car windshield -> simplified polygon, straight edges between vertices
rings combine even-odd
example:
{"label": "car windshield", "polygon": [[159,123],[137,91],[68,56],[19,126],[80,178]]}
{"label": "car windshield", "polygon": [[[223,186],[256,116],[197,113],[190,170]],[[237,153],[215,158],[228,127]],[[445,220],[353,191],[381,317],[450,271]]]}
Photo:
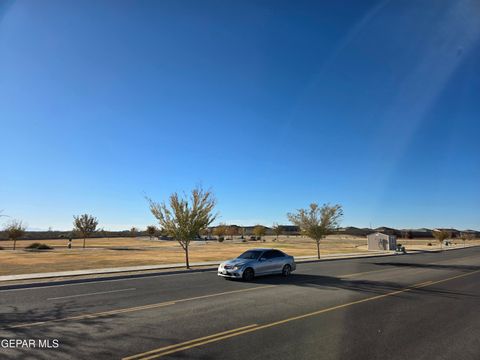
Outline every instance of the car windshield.
{"label": "car windshield", "polygon": [[258,259],[259,257],[262,253],[262,251],[246,251],[237,258],[246,259]]}

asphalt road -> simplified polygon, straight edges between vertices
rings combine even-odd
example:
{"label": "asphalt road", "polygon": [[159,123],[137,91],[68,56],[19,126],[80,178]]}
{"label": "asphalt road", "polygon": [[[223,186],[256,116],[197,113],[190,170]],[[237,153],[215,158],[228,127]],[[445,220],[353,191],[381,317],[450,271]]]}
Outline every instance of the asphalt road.
{"label": "asphalt road", "polygon": [[[215,359],[427,359],[480,359],[480,246],[454,251],[299,264],[296,272],[289,279],[276,276],[260,278],[250,283],[221,279],[212,271],[153,276],[17,289],[0,290],[0,359]],[[30,348],[4,348],[8,339],[31,339]],[[39,340],[49,340],[50,349],[39,348]]]}

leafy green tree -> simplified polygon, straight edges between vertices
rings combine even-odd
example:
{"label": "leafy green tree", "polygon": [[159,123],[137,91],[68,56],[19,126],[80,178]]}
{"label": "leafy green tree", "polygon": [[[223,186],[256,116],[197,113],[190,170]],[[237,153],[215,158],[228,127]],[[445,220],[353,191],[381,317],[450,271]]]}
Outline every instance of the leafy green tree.
{"label": "leafy green tree", "polygon": [[12,220],[6,224],[4,228],[4,230],[7,234],[8,238],[13,241],[13,250],[16,250],[16,242],[18,238],[22,237],[25,233],[26,227],[22,222],[23,221],[16,220]]}
{"label": "leafy green tree", "polygon": [[82,235],[83,239],[83,247],[85,250],[86,244],[86,238],[88,238],[97,230],[98,222],[97,218],[91,215],[87,214],[82,214],[84,215],[74,216],[74,230]]}
{"label": "leafy green tree", "polygon": [[343,216],[343,210],[342,206],[337,204],[336,205],[324,204],[321,208],[317,203],[313,203],[306,209],[300,209],[293,213],[288,213],[287,215],[290,222],[299,227],[302,233],[316,242],[318,259],[320,259],[320,244],[321,240],[338,229],[341,220]]}
{"label": "leafy green tree", "polygon": [[212,213],[216,205],[216,199],[211,191],[206,191],[199,187],[192,190],[190,196],[180,196],[176,193],[171,194],[168,205],[164,202],[159,204],[148,198],[150,206],[150,210],[158,221],[162,229],[179,242],[185,253],[186,268],[190,268],[189,261],[189,245],[191,241],[198,237],[201,231],[206,229],[216,219],[217,215]]}
{"label": "leafy green tree", "polygon": [[444,241],[450,237],[450,233],[448,231],[442,230],[434,230],[433,233],[433,235],[435,238],[440,244],[441,248],[443,248],[443,245]]}
{"label": "leafy green tree", "polygon": [[153,225],[149,225],[148,227],[147,225],[146,232],[147,234],[150,238],[151,241],[153,237],[154,237],[157,232],[157,228]]}

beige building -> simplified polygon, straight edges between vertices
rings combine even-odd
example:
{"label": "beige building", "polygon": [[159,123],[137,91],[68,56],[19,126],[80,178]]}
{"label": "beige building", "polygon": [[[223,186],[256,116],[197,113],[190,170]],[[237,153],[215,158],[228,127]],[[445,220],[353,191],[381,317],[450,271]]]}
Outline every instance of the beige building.
{"label": "beige building", "polygon": [[389,235],[378,232],[367,235],[368,243],[368,250],[395,250],[397,245],[396,244],[396,236],[394,235]]}

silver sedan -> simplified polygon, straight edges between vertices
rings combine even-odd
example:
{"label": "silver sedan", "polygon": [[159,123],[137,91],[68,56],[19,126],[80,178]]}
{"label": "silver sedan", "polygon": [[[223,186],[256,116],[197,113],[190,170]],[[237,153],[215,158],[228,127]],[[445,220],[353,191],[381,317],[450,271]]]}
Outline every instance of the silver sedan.
{"label": "silver sedan", "polygon": [[263,248],[258,249],[252,249],[245,252],[235,259],[228,260],[220,264],[218,268],[218,276],[227,278],[242,279],[248,281],[252,280],[256,276],[275,274],[281,274],[284,276],[288,276],[297,268],[293,257],[288,255],[277,249]]}

